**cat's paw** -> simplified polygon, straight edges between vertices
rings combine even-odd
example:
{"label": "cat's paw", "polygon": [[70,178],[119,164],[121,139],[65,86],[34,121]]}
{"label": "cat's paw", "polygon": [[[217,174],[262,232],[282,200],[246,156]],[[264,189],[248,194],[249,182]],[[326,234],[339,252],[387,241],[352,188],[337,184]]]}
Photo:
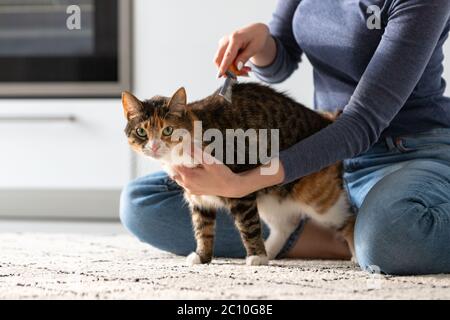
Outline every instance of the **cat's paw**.
{"label": "cat's paw", "polygon": [[355,255],[353,255],[351,259],[351,262],[355,263],[354,264],[358,265],[358,263],[357,259]]}
{"label": "cat's paw", "polygon": [[266,245],[266,251],[268,260],[275,260],[278,254],[278,250],[274,250],[270,247],[267,247]]}
{"label": "cat's paw", "polygon": [[187,264],[192,266],[193,265],[202,264],[200,256],[195,252],[193,252],[187,256],[186,261]]}
{"label": "cat's paw", "polygon": [[268,265],[269,260],[267,256],[265,255],[256,256],[258,255],[251,255],[253,256],[248,256],[246,259],[246,265],[252,266],[267,265]]}

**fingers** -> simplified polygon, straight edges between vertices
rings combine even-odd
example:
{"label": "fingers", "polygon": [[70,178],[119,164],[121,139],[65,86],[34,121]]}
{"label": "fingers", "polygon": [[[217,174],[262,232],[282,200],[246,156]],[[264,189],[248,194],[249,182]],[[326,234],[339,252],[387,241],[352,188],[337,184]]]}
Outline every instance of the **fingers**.
{"label": "fingers", "polygon": [[192,153],[188,154],[194,159],[194,163],[203,164],[203,161],[205,158],[203,150],[198,146],[195,144],[193,144],[192,147],[193,148],[189,151]]}
{"label": "fingers", "polygon": [[189,168],[182,166],[175,166],[172,168],[176,173],[173,178],[177,183],[179,185],[193,195],[201,195],[202,192],[193,180],[198,177],[200,172],[197,170],[203,170],[198,168]]}
{"label": "fingers", "polygon": [[219,68],[223,59],[224,55],[229,43],[229,39],[226,35],[226,37],[223,37],[219,42],[218,50],[217,51],[214,58],[214,62],[218,68]]}
{"label": "fingers", "polygon": [[238,72],[241,76],[247,72],[245,69],[245,63],[252,57],[264,51],[270,51],[273,49],[267,47],[267,40],[270,39],[270,31],[267,25],[260,23],[255,23],[236,31],[230,35],[225,37],[220,40],[218,49],[214,59],[215,64],[219,67],[219,76],[223,75],[229,68],[233,65]]}
{"label": "fingers", "polygon": [[219,43],[219,47],[214,58],[214,62],[219,69],[218,77],[221,77],[228,69],[232,68],[232,64],[234,63],[234,72],[238,71],[237,75],[243,76],[247,76],[251,69],[244,64],[251,58],[252,54],[252,50],[251,45],[247,48],[243,48],[246,44],[241,40],[234,40],[238,42],[231,42],[228,37],[226,37],[221,39]]}
{"label": "fingers", "polygon": [[202,165],[203,168],[207,170],[212,166],[210,165],[218,164],[222,164],[221,162],[210,154],[206,152],[205,152],[200,148],[194,144],[193,143],[192,147],[193,148],[187,152],[190,152],[189,156],[194,159],[194,163],[198,163]]}
{"label": "fingers", "polygon": [[246,67],[245,66],[246,62],[252,57],[254,53],[253,50],[251,42],[245,49],[240,52],[235,60],[236,68],[237,66],[238,71],[243,71],[244,68],[248,68],[247,72],[251,70],[250,68]]}
{"label": "fingers", "polygon": [[193,179],[197,177],[201,174],[201,170],[203,170],[203,168],[195,167],[197,168],[191,168],[183,166],[177,166],[173,167],[173,169],[176,173],[174,177],[175,178],[185,184],[191,179]]}
{"label": "fingers", "polygon": [[191,175],[191,170],[193,170],[192,168],[188,168],[184,166],[178,165],[180,166],[173,166],[172,169],[176,172],[174,176],[174,178],[176,178],[180,180],[184,180]]}
{"label": "fingers", "polygon": [[178,173],[178,168],[176,166],[172,166],[171,169],[172,173],[170,174],[170,178],[174,180],[181,186],[182,184],[182,178],[179,172]]}
{"label": "fingers", "polygon": [[175,180],[178,185],[185,189],[187,189],[186,182],[188,178],[185,176],[190,174],[185,172],[184,173],[184,168],[180,166],[179,166],[171,168],[176,172],[173,176],[172,179]]}
{"label": "fingers", "polygon": [[222,162],[210,154],[206,152],[202,152],[203,157],[203,161],[202,163],[204,168],[207,170],[213,165],[222,164]]}
{"label": "fingers", "polygon": [[228,44],[222,58],[222,60],[219,67],[219,75],[223,75],[235,60],[238,54],[240,49],[243,47],[243,43],[241,38],[237,33],[233,33],[230,37]]}

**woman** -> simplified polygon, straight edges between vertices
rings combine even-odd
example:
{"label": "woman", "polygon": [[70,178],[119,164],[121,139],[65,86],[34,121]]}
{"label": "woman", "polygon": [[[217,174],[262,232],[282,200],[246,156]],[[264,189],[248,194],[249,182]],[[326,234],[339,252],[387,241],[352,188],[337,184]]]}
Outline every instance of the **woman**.
{"label": "woman", "polygon": [[[314,67],[315,105],[330,110],[344,110],[336,122],[280,154],[281,165],[277,175],[262,177],[257,169],[238,176],[222,165],[210,165],[200,169],[178,168],[177,183],[193,193],[239,197],[267,186],[286,183],[317,171],[344,158],[345,182],[351,200],[358,212],[355,233],[356,258],[363,269],[378,270],[390,274],[450,273],[450,99],[444,96],[445,82],[442,78],[443,44],[449,32],[450,0],[290,0],[279,1],[269,28],[262,24],[253,24],[222,39],[215,60],[221,76],[233,62],[240,69],[249,59],[258,78],[270,83],[282,82],[295,70],[303,55],[307,56]],[[124,225],[143,241],[161,249],[184,255],[190,253],[195,247],[187,208],[183,206],[180,188],[162,172],[135,180],[125,188],[121,201],[121,217]],[[303,221],[286,244],[279,257],[302,258],[349,258],[347,246],[329,230],[324,229],[310,221]],[[225,214],[220,214],[217,223],[216,255],[228,257],[243,257],[244,251],[230,218]]]}

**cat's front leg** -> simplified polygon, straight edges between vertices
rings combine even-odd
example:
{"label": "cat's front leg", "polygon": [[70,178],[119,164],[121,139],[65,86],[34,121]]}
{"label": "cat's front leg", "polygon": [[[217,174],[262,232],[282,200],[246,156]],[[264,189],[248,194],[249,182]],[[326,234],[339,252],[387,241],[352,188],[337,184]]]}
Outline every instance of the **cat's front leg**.
{"label": "cat's front leg", "polygon": [[290,236],[295,231],[298,226],[300,222],[301,216],[289,218],[287,213],[283,216],[283,212],[278,212],[278,216],[272,215],[270,219],[264,220],[269,227],[270,233],[268,237],[265,242],[265,246],[267,254],[270,260],[275,259],[282,250]]}
{"label": "cat's front leg", "polygon": [[242,241],[247,252],[246,265],[268,265],[268,258],[266,252],[262,235],[262,227],[256,204],[256,199],[252,197],[250,198],[244,198],[237,200],[231,205],[230,210],[235,222],[235,224],[240,233]]}
{"label": "cat's front leg", "polygon": [[265,244],[266,251],[269,259],[272,260],[276,259],[276,258],[283,248],[283,247],[287,241],[290,235],[289,233],[284,230],[279,230],[271,228],[270,229],[270,233],[268,238],[266,239]]}
{"label": "cat's front leg", "polygon": [[262,219],[269,228],[270,232],[268,237],[265,242],[265,249],[270,260],[275,259],[282,250],[290,236],[295,230],[299,226],[302,216],[298,209],[289,202],[284,199],[279,198],[279,196],[271,194],[267,194],[258,197],[257,202],[258,211]]}
{"label": "cat's front leg", "polygon": [[216,213],[216,209],[208,208],[197,205],[193,205],[191,211],[192,219],[197,246],[196,251],[191,253],[187,258],[187,263],[190,265],[199,264],[203,264],[211,262],[213,254],[214,237],[215,227]]}

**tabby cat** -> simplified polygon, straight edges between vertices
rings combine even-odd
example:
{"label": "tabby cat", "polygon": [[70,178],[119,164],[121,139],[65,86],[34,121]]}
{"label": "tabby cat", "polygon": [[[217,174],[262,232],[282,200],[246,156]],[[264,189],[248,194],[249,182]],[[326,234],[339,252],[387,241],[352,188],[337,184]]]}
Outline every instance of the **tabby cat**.
{"label": "tabby cat", "polygon": [[[251,265],[265,265],[279,253],[289,236],[296,228],[303,216],[308,216],[325,226],[333,228],[341,233],[347,241],[353,254],[353,235],[354,219],[343,187],[341,163],[336,163],[318,172],[284,185],[273,186],[253,193],[241,198],[229,198],[214,196],[196,196],[185,192],[185,198],[190,206],[197,247],[196,252],[191,253],[186,260],[191,264],[208,263],[212,260],[215,222],[217,209],[226,207],[233,218],[247,252],[246,264]],[[232,104],[216,93],[197,102],[187,103],[185,89],[181,88],[170,98],[157,96],[145,101],[141,101],[128,92],[123,92],[122,101],[125,115],[128,121],[125,131],[130,145],[136,151],[159,161],[168,166],[174,163],[172,150],[180,142],[171,138],[175,129],[184,129],[193,135],[194,121],[201,121],[203,132],[208,129],[217,129],[225,134],[225,129],[279,129],[279,149],[283,150],[329,125],[332,121],[329,115],[323,115],[311,110],[269,87],[254,83],[239,83],[232,86]],[[248,164],[224,163],[236,174],[262,165],[259,160],[257,164]],[[262,228],[260,216],[270,229],[270,235],[264,244],[262,236]]]}

